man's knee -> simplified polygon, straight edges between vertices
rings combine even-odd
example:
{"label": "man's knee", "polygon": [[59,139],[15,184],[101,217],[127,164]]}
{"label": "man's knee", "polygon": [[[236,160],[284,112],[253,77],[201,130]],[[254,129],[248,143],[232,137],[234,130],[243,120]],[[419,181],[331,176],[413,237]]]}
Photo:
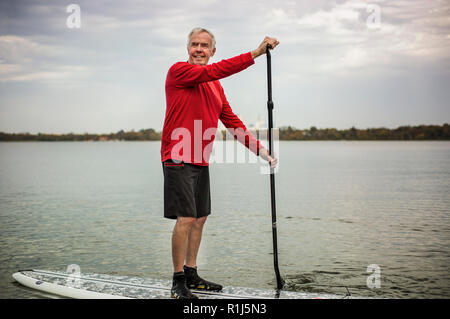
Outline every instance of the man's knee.
{"label": "man's knee", "polygon": [[177,227],[190,228],[195,224],[196,220],[196,218],[190,217],[178,217],[177,220],[176,225]]}
{"label": "man's knee", "polygon": [[207,216],[204,217],[196,218],[194,226],[197,227],[203,227],[204,223],[206,222]]}
{"label": "man's knee", "polygon": [[203,227],[204,223],[206,222],[207,216],[198,218],[190,217],[178,217],[177,220],[176,226],[179,227],[187,228],[189,229],[193,227],[197,228],[200,227],[200,228]]}

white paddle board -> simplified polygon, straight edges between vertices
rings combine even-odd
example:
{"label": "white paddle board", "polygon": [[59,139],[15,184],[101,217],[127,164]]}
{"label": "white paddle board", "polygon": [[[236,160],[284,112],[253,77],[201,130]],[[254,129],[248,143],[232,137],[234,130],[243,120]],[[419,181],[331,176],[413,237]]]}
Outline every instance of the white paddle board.
{"label": "white paddle board", "polygon": [[[20,270],[12,275],[15,280],[24,286],[54,295],[71,298],[80,299],[111,299],[115,298],[160,299],[170,298],[171,281],[165,280],[124,276],[115,276],[103,274],[91,274],[87,273],[77,274],[73,274],[57,271],[30,269],[32,270]],[[276,290],[226,286],[219,292],[192,291],[201,299],[272,299],[276,298],[287,299],[330,299],[343,298],[343,296],[324,294],[309,293],[286,291],[282,290],[277,292]]]}

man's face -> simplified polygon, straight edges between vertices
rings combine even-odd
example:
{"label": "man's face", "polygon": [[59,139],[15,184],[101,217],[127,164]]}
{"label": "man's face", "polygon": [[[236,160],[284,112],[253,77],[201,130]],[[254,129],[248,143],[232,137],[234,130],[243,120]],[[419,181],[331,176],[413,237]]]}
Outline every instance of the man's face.
{"label": "man's face", "polygon": [[202,32],[198,33],[195,33],[191,36],[190,41],[188,46],[189,62],[191,64],[203,65],[207,65],[210,57],[213,56],[216,50],[212,48],[212,39],[210,35],[206,32]]}

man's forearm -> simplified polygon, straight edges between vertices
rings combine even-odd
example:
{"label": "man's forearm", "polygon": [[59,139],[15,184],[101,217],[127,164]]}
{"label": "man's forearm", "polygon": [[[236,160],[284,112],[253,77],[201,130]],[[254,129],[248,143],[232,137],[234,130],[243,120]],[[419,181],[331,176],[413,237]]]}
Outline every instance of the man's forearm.
{"label": "man's forearm", "polygon": [[256,49],[252,51],[251,50],[251,55],[253,59],[257,58],[258,57],[262,54],[260,51],[261,50]]}

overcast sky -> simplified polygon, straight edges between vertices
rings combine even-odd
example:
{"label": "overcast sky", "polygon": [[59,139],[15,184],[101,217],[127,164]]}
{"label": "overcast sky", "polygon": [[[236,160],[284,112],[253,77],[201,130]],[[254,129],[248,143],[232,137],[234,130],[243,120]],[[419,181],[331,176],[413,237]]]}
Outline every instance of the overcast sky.
{"label": "overcast sky", "polygon": [[[291,125],[297,128],[343,128],[396,127],[401,125],[442,124],[450,121],[450,0],[409,0],[361,1],[329,0],[193,1],[177,0],[155,1],[145,0],[105,1],[101,0],[35,1],[1,0],[0,5],[0,132],[57,133],[107,133],[125,130],[151,128],[161,131],[165,112],[164,82],[168,68],[177,61],[187,61],[186,41],[188,32],[197,25],[209,29],[216,35],[217,51],[210,64],[255,49],[266,35],[277,37],[281,43],[272,53],[274,117],[276,127]],[[233,110],[250,127],[258,118],[267,119],[266,57],[260,57],[252,67],[221,81]],[[73,3],[80,7],[80,28],[69,28],[67,7]],[[69,19],[70,27],[78,21]]]}

